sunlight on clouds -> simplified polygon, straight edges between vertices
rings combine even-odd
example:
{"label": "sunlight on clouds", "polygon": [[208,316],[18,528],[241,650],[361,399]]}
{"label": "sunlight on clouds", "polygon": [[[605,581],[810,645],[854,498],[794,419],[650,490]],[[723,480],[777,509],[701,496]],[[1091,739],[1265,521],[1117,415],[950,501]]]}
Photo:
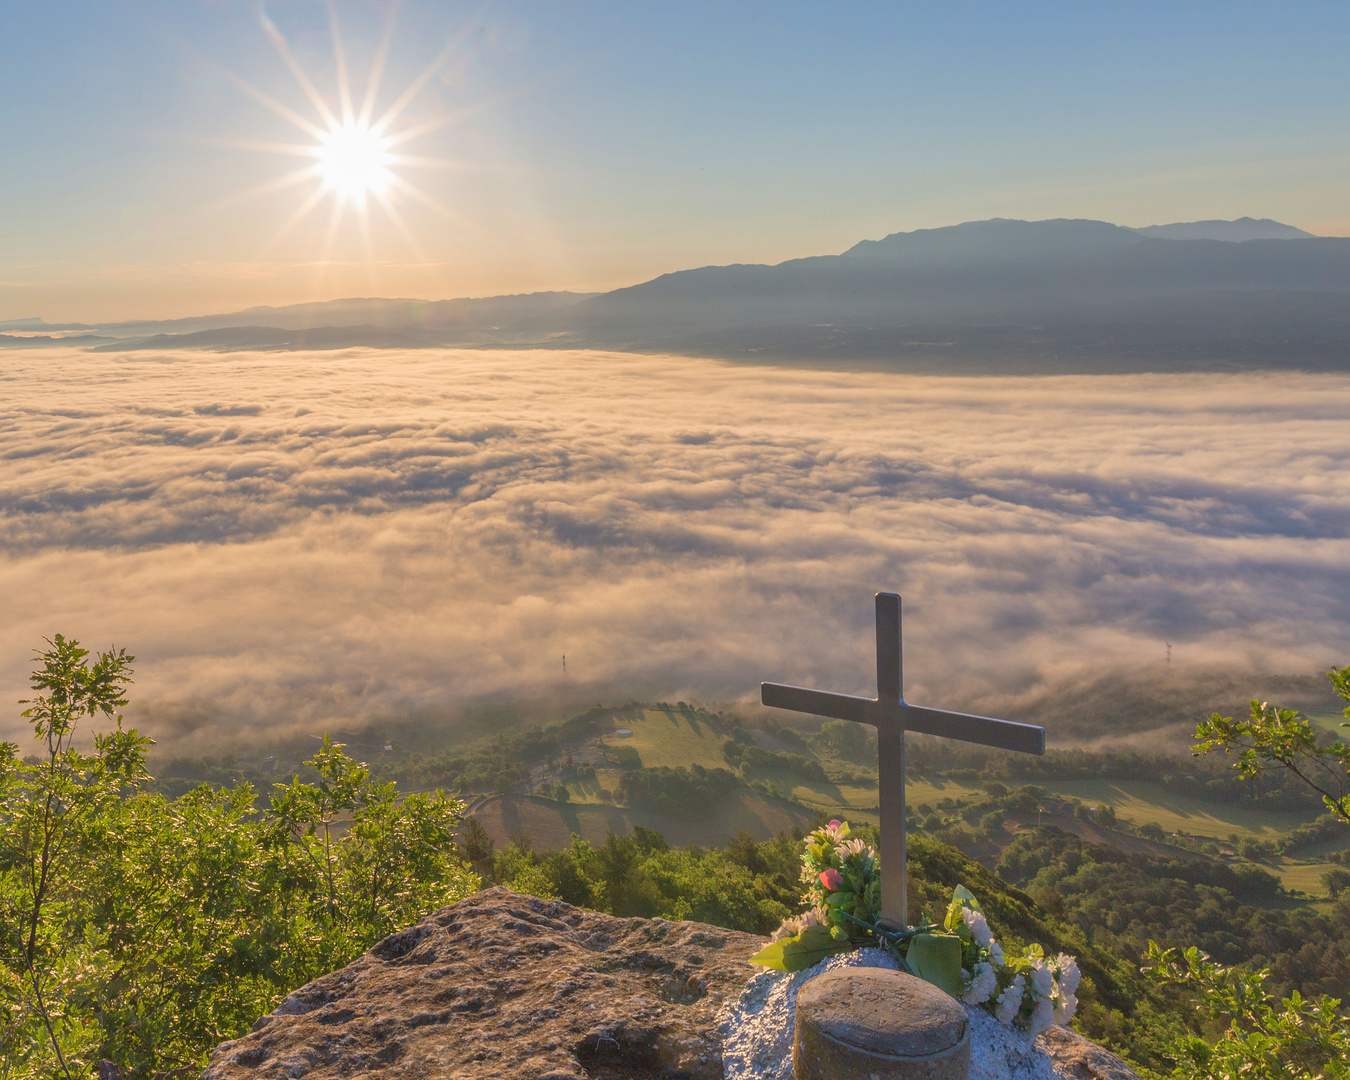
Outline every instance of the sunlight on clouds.
{"label": "sunlight on clouds", "polygon": [[1167,638],[1180,664],[1305,673],[1347,657],[1350,379],[1326,375],[1229,375],[967,379],[781,370],[682,358],[575,352],[466,351],[108,355],[48,349],[6,352],[6,392],[0,414],[0,590],[10,600],[0,639],[0,698],[21,698],[31,648],[57,630],[92,644],[123,643],[140,657],[135,701],[145,713],[246,730],[445,711],[483,698],[748,697],[765,677],[870,693],[871,592],[890,588],[906,596],[907,695],[956,707],[1006,709],[1086,673],[1159,671]]}

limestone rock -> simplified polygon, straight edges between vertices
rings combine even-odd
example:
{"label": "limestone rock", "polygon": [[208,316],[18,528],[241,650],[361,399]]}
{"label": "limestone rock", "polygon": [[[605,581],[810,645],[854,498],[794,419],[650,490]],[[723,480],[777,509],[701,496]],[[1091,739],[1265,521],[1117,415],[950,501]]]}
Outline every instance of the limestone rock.
{"label": "limestone rock", "polygon": [[1115,1055],[1071,1030],[1060,1026],[1054,1026],[1037,1036],[1036,1045],[1050,1056],[1057,1076],[1069,1080],[1140,1080],[1138,1074]]}
{"label": "limestone rock", "polygon": [[725,999],[736,994],[753,972],[747,960],[763,943],[759,937],[697,923],[618,918],[492,888],[434,914],[383,941],[348,967],[320,978],[292,993],[248,1035],[217,1048],[202,1080],[319,1080],[357,1075],[454,1080],[667,1080],[722,1080],[723,1070],[716,1016]]}

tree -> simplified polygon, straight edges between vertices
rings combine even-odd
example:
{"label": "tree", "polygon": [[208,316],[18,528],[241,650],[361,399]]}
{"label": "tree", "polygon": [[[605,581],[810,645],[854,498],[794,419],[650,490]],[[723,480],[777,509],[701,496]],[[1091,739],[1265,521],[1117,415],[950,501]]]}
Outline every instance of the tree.
{"label": "tree", "polygon": [[[1179,1062],[1175,1075],[1186,1080],[1273,1080],[1277,1077],[1350,1079],[1350,1018],[1340,1012],[1341,1001],[1324,995],[1317,1002],[1305,1001],[1296,991],[1278,1003],[1264,989],[1268,971],[1249,972],[1216,965],[1192,946],[1180,959],[1150,941],[1147,974],[1197,990],[1211,1018],[1230,1024],[1223,1037],[1213,1044],[1192,1035],[1176,1046]],[[1194,751],[1198,757],[1218,750],[1239,755],[1234,766],[1243,778],[1252,778],[1270,769],[1286,770],[1320,795],[1329,812],[1350,823],[1350,744],[1326,739],[1298,712],[1251,700],[1248,719],[1240,721],[1213,712],[1197,726]],[[1338,696],[1350,702],[1350,669],[1333,667],[1327,674]],[[1345,871],[1331,870],[1323,877],[1334,900],[1350,880]],[[1257,857],[1257,842],[1243,841],[1240,849],[1247,857]],[[1350,722],[1349,705],[1343,712]]]}
{"label": "tree", "polygon": [[[1195,752],[1198,757],[1218,750],[1239,755],[1234,767],[1243,778],[1252,778],[1269,769],[1286,770],[1320,795],[1329,811],[1350,823],[1350,743],[1326,739],[1296,710],[1282,709],[1265,702],[1251,700],[1248,719],[1239,721],[1213,712],[1197,726]],[[1327,674],[1336,692],[1343,700],[1350,701],[1350,668],[1333,668]],[[1350,705],[1343,713],[1350,722]],[[1341,727],[1350,728],[1349,721]]]}
{"label": "tree", "polygon": [[[34,764],[18,761],[17,745],[0,743],[0,917],[8,969],[5,989],[11,1016],[0,1050],[38,1071],[51,1067],[69,1080],[82,1071],[84,1054],[97,1042],[98,1029],[71,1004],[79,983],[83,930],[77,899],[94,822],[118,797],[122,787],[133,787],[146,777],[144,762],[149,740],[122,728],[121,713],[134,659],[123,650],[103,652],[91,665],[88,651],[58,634],[37,658],[42,666],[29,679],[37,695],[20,703],[46,753]],[[99,714],[115,719],[115,731],[95,736],[93,754],[78,752],[72,744],[80,720]]]}
{"label": "tree", "polygon": [[[440,791],[398,797],[393,784],[373,783],[368,769],[328,740],[304,769],[313,778],[276,786],[269,804],[261,808],[250,784],[216,787],[203,784],[172,800],[144,788],[149,739],[121,725],[133,657],[112,649],[93,660],[77,643],[56,635],[39,657],[25,714],[43,753],[21,757],[15,744],[0,744],[0,1077],[27,1080],[81,1080],[102,1057],[136,1080],[159,1073],[198,1072],[211,1048],[238,1035],[293,988],[351,960],[388,933],[478,889],[478,878],[463,868],[452,839],[463,806]],[[99,715],[114,719],[114,730],[94,734],[92,753],[74,748],[79,721]]]}
{"label": "tree", "polygon": [[1186,1035],[1173,1046],[1178,1061],[1173,1076],[1180,1080],[1346,1080],[1350,1075],[1350,1018],[1340,1012],[1341,1001],[1325,995],[1313,1002],[1295,992],[1278,1003],[1265,989],[1268,971],[1250,972],[1215,964],[1193,946],[1180,955],[1151,943],[1143,973],[1162,983],[1179,984],[1200,996],[1196,1007],[1206,1011],[1211,1018],[1230,1024],[1223,1038],[1212,1044],[1195,1035]]}
{"label": "tree", "polygon": [[1338,899],[1342,891],[1350,889],[1350,872],[1339,868],[1326,871],[1321,878],[1323,884],[1327,889],[1333,901]]}

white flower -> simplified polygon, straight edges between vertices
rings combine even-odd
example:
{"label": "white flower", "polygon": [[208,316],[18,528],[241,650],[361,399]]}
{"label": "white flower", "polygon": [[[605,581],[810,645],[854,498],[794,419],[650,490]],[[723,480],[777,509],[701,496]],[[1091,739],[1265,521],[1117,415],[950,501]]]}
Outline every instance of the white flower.
{"label": "white flower", "polygon": [[1057,970],[1061,993],[1071,997],[1075,995],[1081,978],[1081,974],[1073,956],[1061,953],[1053,962],[1052,966]]}
{"label": "white flower", "polygon": [[1054,1005],[1054,1023],[1064,1025],[1075,1015],[1078,1002],[1075,994],[1061,992],[1060,996],[1056,998]]}
{"label": "white flower", "polygon": [[1041,999],[1036,1004],[1028,1023],[1028,1031],[1033,1038],[1051,1026],[1055,1021],[1055,1010],[1049,999]]}
{"label": "white flower", "polygon": [[775,942],[787,937],[792,937],[813,926],[822,925],[826,922],[820,910],[812,908],[802,915],[784,920],[780,926],[771,936],[771,942]]}
{"label": "white flower", "polygon": [[984,916],[968,907],[964,907],[962,911],[962,916],[976,943],[985,949],[990,949],[994,942],[992,933]]}
{"label": "white flower", "polygon": [[1031,985],[1035,1000],[1039,1003],[1047,1002],[1054,996],[1054,975],[1052,971],[1043,960],[1032,960]]}
{"label": "white flower", "polygon": [[999,943],[995,940],[991,940],[989,947],[992,962],[996,967],[1000,967],[1004,966],[1004,953]]}
{"label": "white flower", "polygon": [[841,859],[846,859],[851,856],[861,854],[868,850],[868,846],[863,838],[856,837],[847,841],[836,849]]}
{"label": "white flower", "polygon": [[995,1016],[998,1021],[1005,1025],[1011,1025],[1021,1007],[1025,980],[1023,974],[1018,974],[1010,985],[998,996]]}
{"label": "white flower", "polygon": [[966,991],[962,996],[962,1001],[971,1005],[980,1005],[986,1003],[997,988],[997,980],[993,967],[987,963],[982,961],[976,964],[974,974],[970,977]]}

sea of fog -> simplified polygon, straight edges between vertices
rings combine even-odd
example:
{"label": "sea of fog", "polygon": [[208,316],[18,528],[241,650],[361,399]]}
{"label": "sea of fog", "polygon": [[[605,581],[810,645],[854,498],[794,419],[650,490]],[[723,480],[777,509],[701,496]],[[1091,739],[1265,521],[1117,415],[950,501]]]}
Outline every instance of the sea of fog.
{"label": "sea of fog", "polygon": [[205,748],[223,732],[254,744],[272,734],[412,717],[431,724],[478,702],[524,701],[543,711],[631,697],[723,703],[753,700],[763,678],[873,693],[872,593],[882,589],[904,594],[906,697],[915,702],[1025,715],[1069,686],[1106,677],[1155,683],[1198,671],[1307,674],[1350,660],[1350,376],[1287,374],[957,378],[781,369],[678,357],[567,351],[394,351],[98,354],[61,348],[0,352],[0,734],[16,735],[33,650],[57,631],[93,646],[124,645],[139,658],[130,716],[171,742]]}

